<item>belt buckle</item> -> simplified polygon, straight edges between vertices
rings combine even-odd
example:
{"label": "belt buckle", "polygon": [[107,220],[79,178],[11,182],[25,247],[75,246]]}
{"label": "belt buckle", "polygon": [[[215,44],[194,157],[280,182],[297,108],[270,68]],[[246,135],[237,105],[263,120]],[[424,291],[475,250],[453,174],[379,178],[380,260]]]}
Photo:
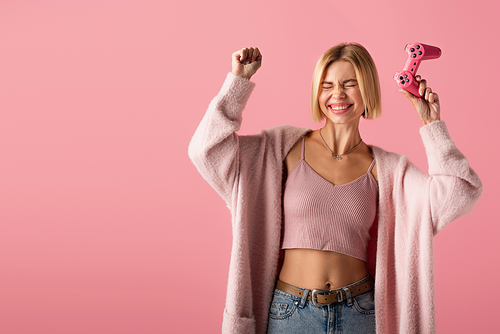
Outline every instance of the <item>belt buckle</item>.
{"label": "belt buckle", "polygon": [[323,294],[323,295],[327,294],[328,295],[330,294],[330,290],[313,289],[311,293],[311,298],[312,304],[316,307],[322,307],[327,305],[330,303],[322,303],[317,301],[317,295],[319,294]]}

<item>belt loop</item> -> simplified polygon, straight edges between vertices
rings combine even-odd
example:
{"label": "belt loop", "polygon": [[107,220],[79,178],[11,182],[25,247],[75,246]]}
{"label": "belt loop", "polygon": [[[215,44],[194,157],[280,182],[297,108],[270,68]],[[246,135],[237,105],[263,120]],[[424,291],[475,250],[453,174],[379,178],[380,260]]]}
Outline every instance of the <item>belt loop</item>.
{"label": "belt loop", "polygon": [[300,308],[304,308],[308,298],[310,290],[306,289],[305,290],[304,288],[303,293],[299,306]]}
{"label": "belt loop", "polygon": [[348,306],[352,306],[352,300],[350,292],[350,289],[348,287],[344,287],[343,289],[346,295],[347,304]]}

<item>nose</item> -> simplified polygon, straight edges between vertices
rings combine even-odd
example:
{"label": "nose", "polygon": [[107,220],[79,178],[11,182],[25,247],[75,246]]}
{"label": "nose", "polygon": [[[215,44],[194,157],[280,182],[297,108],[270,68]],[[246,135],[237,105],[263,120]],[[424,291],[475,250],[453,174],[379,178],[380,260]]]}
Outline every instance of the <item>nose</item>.
{"label": "nose", "polygon": [[335,85],[333,91],[333,96],[336,98],[341,98],[345,97],[345,93],[344,88],[340,85]]}

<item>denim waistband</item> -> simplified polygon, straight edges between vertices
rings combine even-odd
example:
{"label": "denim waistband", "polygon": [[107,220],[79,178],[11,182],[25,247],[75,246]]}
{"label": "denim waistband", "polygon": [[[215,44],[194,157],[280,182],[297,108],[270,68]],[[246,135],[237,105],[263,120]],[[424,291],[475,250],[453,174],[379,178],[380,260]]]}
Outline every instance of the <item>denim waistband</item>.
{"label": "denim waistband", "polygon": [[[328,290],[318,289],[309,289],[297,287],[289,284],[282,281],[278,281],[276,290],[294,297],[302,301],[299,303],[303,306],[308,299],[317,307],[328,305],[326,304],[341,302],[345,300],[350,305],[352,301],[351,298],[372,290],[374,286],[374,282],[372,277],[369,273],[367,276],[353,283],[337,289]],[[367,282],[364,287],[363,284],[364,282]],[[355,288],[360,285],[360,288]]]}

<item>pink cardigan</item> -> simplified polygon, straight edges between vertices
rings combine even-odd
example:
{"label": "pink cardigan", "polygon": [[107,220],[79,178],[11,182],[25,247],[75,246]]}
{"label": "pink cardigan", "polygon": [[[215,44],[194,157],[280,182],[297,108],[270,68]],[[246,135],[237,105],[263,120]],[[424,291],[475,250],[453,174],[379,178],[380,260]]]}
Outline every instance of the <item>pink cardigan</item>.
{"label": "pink cardigan", "polygon": [[[287,126],[274,127],[249,136],[236,135],[242,120],[242,112],[254,86],[251,82],[229,73],[220,92],[212,101],[189,145],[189,156],[201,174],[226,201],[232,216],[233,237],[226,302],[222,333],[266,333],[268,312],[276,279],[280,244],[282,209],[283,162],[289,150],[309,130]],[[368,250],[368,265],[375,277],[376,324],[378,333],[435,333],[433,278],[433,238],[446,224],[471,211],[483,191],[481,181],[450,138],[444,122],[435,121],[420,130],[428,158],[430,177],[422,172],[405,157],[372,146],[377,165],[379,188],[378,223],[372,229],[372,238]]]}

